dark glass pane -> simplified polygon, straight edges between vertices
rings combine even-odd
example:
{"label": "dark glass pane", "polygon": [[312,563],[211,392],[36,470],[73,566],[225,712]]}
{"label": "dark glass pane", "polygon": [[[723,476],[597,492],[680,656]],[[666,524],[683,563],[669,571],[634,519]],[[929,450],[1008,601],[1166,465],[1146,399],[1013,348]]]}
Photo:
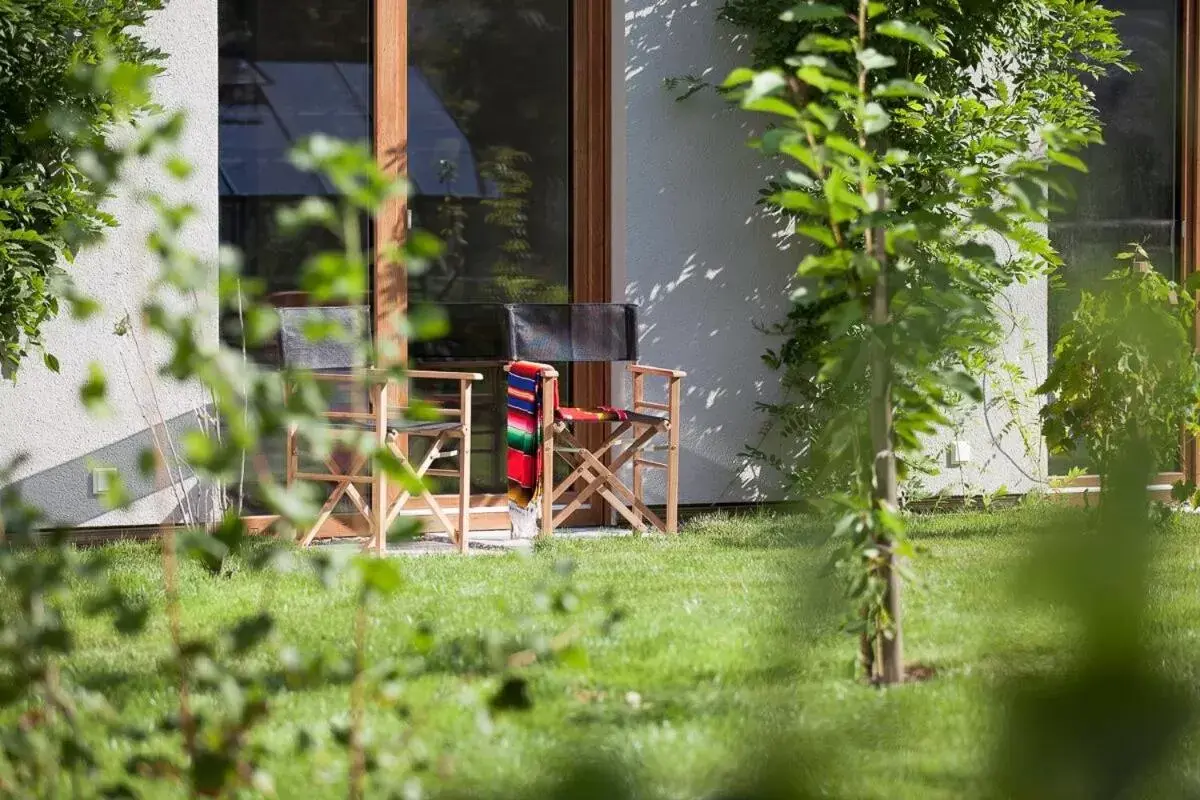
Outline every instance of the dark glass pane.
{"label": "dark glass pane", "polygon": [[570,0],[482,0],[466,6],[441,0],[409,0],[409,116],[408,171],[413,184],[414,225],[437,233],[447,243],[447,254],[433,270],[410,279],[410,296],[439,302],[524,301],[564,302],[569,300],[571,120]]}
{"label": "dark glass pane", "polygon": [[[276,212],[306,196],[331,194],[332,189],[324,180],[292,168],[287,152],[304,137],[320,132],[346,139],[369,141],[372,129],[372,0],[306,0],[297,3],[278,0],[219,0],[219,92],[220,240],[244,252],[246,275],[264,280],[269,298],[278,305],[305,305],[298,282],[303,261],[316,251],[339,246],[333,236],[311,233],[299,237],[282,235],[275,223]],[[284,442],[263,442],[263,453],[277,478],[284,473]],[[252,484],[233,488],[234,493],[245,490],[241,506],[247,514],[262,511]],[[223,333],[233,346],[241,345],[236,316],[230,313],[223,322]],[[278,363],[279,351],[269,347],[253,355],[268,363]],[[370,246],[370,226],[364,224],[362,247]],[[325,465],[304,463],[301,468],[326,471]]]}
{"label": "dark glass pane", "polygon": [[[220,232],[222,241],[240,247],[246,256],[246,273],[264,279],[270,293],[285,293],[284,305],[303,301],[294,295],[302,261],[314,251],[337,245],[330,237],[317,234],[300,237],[284,237],[275,226],[276,211],[304,196],[330,194],[331,188],[324,180],[292,168],[286,156],[290,148],[304,137],[320,132],[350,140],[369,141],[372,129],[371,0],[306,0],[302,4],[269,0],[222,0],[220,6]],[[369,243],[369,226],[364,226],[363,247]]]}
{"label": "dark glass pane", "polygon": [[[440,303],[523,302],[570,302],[571,147],[571,0],[477,0],[469,4],[439,0],[409,0],[409,113],[408,168],[413,187],[413,225],[436,233],[447,245],[446,255],[425,274],[409,278],[410,298]],[[498,362],[475,364],[488,378],[476,391],[473,485],[476,491],[499,492],[505,490],[505,379]],[[490,352],[489,347],[463,342],[456,352]]]}
{"label": "dark glass pane", "polygon": [[[1095,84],[1096,100],[1104,126],[1105,145],[1090,148],[1084,155],[1090,172],[1072,177],[1078,196],[1070,206],[1052,217],[1049,235],[1065,261],[1059,285],[1051,289],[1049,299],[1049,343],[1052,350],[1063,325],[1076,308],[1081,291],[1096,289],[1101,279],[1116,266],[1115,256],[1134,242],[1142,244],[1162,274],[1177,278],[1179,259],[1179,194],[1178,144],[1180,77],[1180,43],[1179,4],[1174,0],[1105,0],[1104,6],[1124,14],[1114,22],[1139,71],[1129,74],[1117,71]],[[1087,464],[1083,452],[1067,456],[1051,456],[1051,475]]]}

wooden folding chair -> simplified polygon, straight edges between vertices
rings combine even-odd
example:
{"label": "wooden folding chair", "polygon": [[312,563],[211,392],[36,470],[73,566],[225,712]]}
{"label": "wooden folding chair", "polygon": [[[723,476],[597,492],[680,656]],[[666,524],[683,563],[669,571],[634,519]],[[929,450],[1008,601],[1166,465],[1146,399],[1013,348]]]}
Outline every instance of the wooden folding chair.
{"label": "wooden folding chair", "polygon": [[[336,452],[324,461],[325,471],[305,471],[300,468],[300,435],[294,426],[288,429],[286,444],[286,481],[289,488],[297,479],[333,485],[312,527],[300,539],[301,546],[310,546],[345,497],[367,524],[368,546],[381,554],[386,550],[387,534],[415,493],[462,553],[468,551],[470,528],[471,415],[472,383],[483,379],[480,373],[418,370],[405,370],[405,387],[399,387],[385,371],[354,365],[354,349],[340,342],[311,343],[304,334],[304,326],[314,315],[353,327],[360,324],[366,310],[350,308],[281,309],[281,350],[286,367],[302,369],[319,383],[339,385],[349,390],[350,408],[341,403],[322,413],[322,423],[349,435],[367,433],[379,448],[386,448],[399,463],[407,478],[397,497],[389,498],[393,488],[386,471],[377,467],[367,474],[368,458],[357,450],[347,454],[348,464],[340,463]],[[458,408],[432,408],[433,420],[408,419],[409,406],[392,400],[396,397],[410,398],[412,381],[458,382]],[[425,483],[428,477],[452,477],[458,480],[457,523],[453,522]],[[416,466],[409,459],[408,438],[430,439],[428,450]],[[434,468],[436,461],[457,457],[455,469]],[[371,486],[369,503],[361,494],[358,485]],[[366,389],[367,402],[364,407],[358,389]],[[454,442],[456,450],[445,449]]]}
{"label": "wooden folding chair", "polygon": [[[582,409],[557,405],[559,373],[546,363],[538,364],[541,396],[541,454],[543,489],[541,500],[541,535],[549,535],[592,498],[599,497],[637,530],[646,531],[649,525],[666,534],[678,532],[679,451],[683,371],[638,364],[636,306],[624,304],[516,304],[508,306],[509,356],[527,362],[606,362],[627,361],[632,380],[632,400],[630,409],[610,408]],[[646,503],[644,476],[648,468],[666,472],[665,520]],[[590,450],[577,437],[576,427],[595,424],[609,429],[600,446]],[[663,379],[665,403],[647,399],[646,379]],[[565,480],[554,480],[555,455],[571,469]],[[553,505],[573,489],[577,491],[555,515]],[[632,487],[620,475],[624,466],[632,467]],[[648,452],[666,450],[663,462],[647,457]]]}

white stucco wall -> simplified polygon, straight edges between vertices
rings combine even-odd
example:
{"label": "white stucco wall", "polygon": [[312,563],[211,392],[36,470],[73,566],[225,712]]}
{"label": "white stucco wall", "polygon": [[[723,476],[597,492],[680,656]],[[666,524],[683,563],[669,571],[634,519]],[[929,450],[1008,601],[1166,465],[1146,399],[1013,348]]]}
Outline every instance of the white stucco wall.
{"label": "white stucco wall", "polygon": [[[716,23],[718,0],[626,0],[618,27],[624,70],[618,77],[618,126],[623,122],[625,168],[618,171],[616,219],[624,224],[623,261],[614,295],[642,305],[642,362],[687,370],[681,462],[681,503],[733,503],[763,498],[764,485],[738,456],[747,443],[756,440],[763,420],[754,410],[755,401],[777,397],[778,379],[760,360],[768,341],[754,324],[778,321],[786,312],[786,286],[800,258],[779,236],[778,225],[758,214],[755,205],[765,172],[760,158],[746,146],[750,120],[707,91],[678,104],[663,83],[669,77],[696,74],[718,82],[747,58],[740,45],[731,41],[731,30]],[[660,499],[661,473],[649,473],[652,500]]]}
{"label": "white stucco wall", "polygon": [[[1009,287],[996,302],[1005,332],[1004,342],[994,357],[983,381],[984,403],[968,403],[951,413],[951,425],[930,441],[927,454],[939,471],[937,475],[917,478],[908,488],[911,497],[918,498],[934,495],[971,497],[1000,492],[1022,494],[1047,488],[1047,452],[1041,433],[1039,414],[1041,399],[1032,393],[1046,378],[1048,348],[1047,281],[1043,279]],[[948,460],[951,443],[964,442],[970,446],[971,461],[954,467]]]}
{"label": "white stucco wall", "polygon": [[[138,454],[151,443],[150,426],[164,420],[175,434],[194,425],[206,404],[200,387],[179,385],[156,376],[168,350],[139,327],[137,309],[159,267],[143,243],[154,216],[139,200],[139,189],[169,185],[152,164],[134,164],[109,208],[121,222],[103,245],[82,254],[70,269],[80,288],[103,304],[103,312],[84,322],[74,321],[65,313],[47,328],[47,348],[60,359],[61,375],[51,374],[37,358],[24,364],[14,383],[0,382],[0,464],[21,453],[29,458],[15,477],[27,499],[44,510],[53,522],[74,525],[151,524],[179,518],[178,494],[157,480],[140,478],[136,467]],[[150,22],[146,39],[169,54],[166,71],[156,83],[157,100],[168,108],[185,108],[189,119],[180,151],[197,169],[182,191],[200,212],[182,244],[215,263],[218,245],[217,146],[217,4],[212,0],[174,0]],[[91,463],[116,466],[136,502],[126,511],[107,512],[91,494]],[[89,415],[80,403],[78,389],[94,361],[107,373],[112,414],[102,419]],[[132,334],[118,338],[113,327],[128,313],[133,322]],[[204,329],[216,335],[215,316],[204,312]],[[203,314],[191,301],[180,305],[181,313]],[[138,356],[134,335],[144,355]]]}
{"label": "white stucco wall", "polygon": [[[646,363],[684,369],[689,373],[684,409],[681,502],[700,504],[772,499],[773,475],[761,480],[739,455],[748,442],[771,449],[760,433],[764,419],[754,408],[755,401],[777,397],[779,377],[759,360],[769,341],[754,324],[779,320],[786,311],[786,285],[801,257],[800,245],[754,209],[767,167],[745,144],[753,121],[706,91],[678,104],[662,84],[666,78],[694,75],[719,83],[733,67],[747,63],[746,42],[716,19],[721,0],[626,0],[617,23],[615,63],[624,64],[624,74],[615,77],[616,208],[617,278],[614,295],[642,304],[642,359]],[[958,409],[950,428],[930,442],[928,456],[941,470],[911,487],[912,494],[977,494],[1002,489],[1024,492],[1044,481],[1046,460],[1037,419],[1037,401],[1027,393],[1046,376],[1046,283],[1010,287],[999,304],[1009,312],[1008,334],[986,386],[987,403]],[[959,468],[947,466],[947,446],[956,440],[970,444],[973,460]],[[661,499],[661,475],[652,472],[654,499]],[[1004,364],[1017,365],[1024,376],[1013,382]],[[1019,398],[1015,409],[1004,397]]]}

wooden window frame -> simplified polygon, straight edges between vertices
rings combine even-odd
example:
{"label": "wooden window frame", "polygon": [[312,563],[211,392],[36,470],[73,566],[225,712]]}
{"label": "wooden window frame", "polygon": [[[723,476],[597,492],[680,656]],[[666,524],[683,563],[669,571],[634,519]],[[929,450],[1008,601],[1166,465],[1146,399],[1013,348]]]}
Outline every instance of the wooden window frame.
{"label": "wooden window frame", "polygon": [[[1200,148],[1197,141],[1200,134],[1200,49],[1196,40],[1200,32],[1200,0],[1183,0],[1182,24],[1183,48],[1182,59],[1183,77],[1181,83],[1182,104],[1181,149],[1180,157],[1181,169],[1181,278],[1184,282],[1200,269],[1200,191],[1197,184],[1200,179]],[[1177,478],[1200,484],[1200,438],[1186,434],[1183,438],[1183,473]],[[1193,327],[1194,345],[1200,352],[1200,311]],[[1200,292],[1195,299],[1200,300]]]}

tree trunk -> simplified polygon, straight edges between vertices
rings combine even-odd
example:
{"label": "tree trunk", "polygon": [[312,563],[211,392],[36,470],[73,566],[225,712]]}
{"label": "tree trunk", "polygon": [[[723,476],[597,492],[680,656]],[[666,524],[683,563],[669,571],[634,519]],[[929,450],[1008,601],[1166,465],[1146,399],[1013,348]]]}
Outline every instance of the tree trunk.
{"label": "tree trunk", "polygon": [[[871,349],[871,403],[869,411],[872,448],[874,462],[873,507],[895,512],[898,504],[897,470],[893,444],[892,369],[890,348],[886,339],[890,316],[887,259],[883,231],[874,231],[872,247],[880,268],[871,296],[871,318],[873,330]],[[891,538],[881,535],[878,541],[884,563],[879,577],[886,583],[884,603],[891,625],[891,636],[884,636],[882,628],[876,633],[883,638],[880,644],[880,678],[884,684],[903,683],[904,676],[901,594],[901,585]]]}

